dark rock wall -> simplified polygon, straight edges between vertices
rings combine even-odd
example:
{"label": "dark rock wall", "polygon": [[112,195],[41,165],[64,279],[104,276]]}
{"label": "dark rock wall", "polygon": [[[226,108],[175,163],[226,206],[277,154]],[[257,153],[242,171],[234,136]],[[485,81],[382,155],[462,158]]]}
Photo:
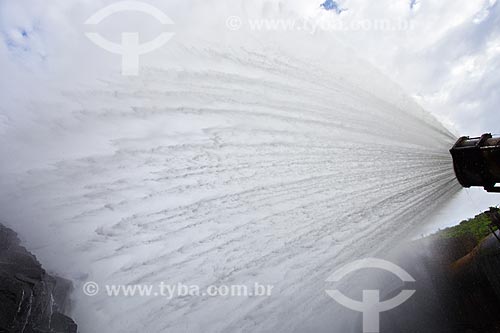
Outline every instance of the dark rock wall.
{"label": "dark rock wall", "polygon": [[[479,244],[467,236],[451,239],[438,239],[434,238],[418,240],[407,245],[402,249],[397,258],[390,259],[406,270],[415,278],[416,282],[412,287],[417,291],[410,300],[394,310],[382,314],[381,324],[382,332],[393,333],[425,333],[429,332],[450,333],[495,333],[500,332],[500,320],[498,316],[500,309],[500,243],[492,234]],[[396,288],[395,293],[385,292],[385,300],[393,297],[402,288]]]}
{"label": "dark rock wall", "polygon": [[77,324],[63,313],[68,310],[68,295],[71,290],[71,283],[66,280],[53,277],[47,274],[35,257],[20,245],[20,241],[14,231],[0,225],[0,333],[77,333]]}

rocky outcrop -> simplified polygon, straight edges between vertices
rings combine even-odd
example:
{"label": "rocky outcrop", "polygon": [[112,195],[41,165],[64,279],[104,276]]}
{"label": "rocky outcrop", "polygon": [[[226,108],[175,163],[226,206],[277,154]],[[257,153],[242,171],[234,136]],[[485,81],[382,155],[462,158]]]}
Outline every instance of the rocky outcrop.
{"label": "rocky outcrop", "polygon": [[498,310],[500,306],[500,244],[497,238],[493,234],[485,239],[475,248],[469,253],[462,258],[453,263],[450,267],[450,280],[453,284],[456,294],[457,302],[460,306],[460,320],[467,324],[470,332],[500,332],[500,320],[498,317]]}
{"label": "rocky outcrop", "polygon": [[0,333],[77,333],[77,326],[73,320],[64,314],[68,309],[68,296],[72,286],[70,281],[48,275],[35,257],[20,245],[20,241],[14,231],[0,225]]}
{"label": "rocky outcrop", "polygon": [[[391,258],[391,260],[409,272],[417,281],[411,287],[417,292],[410,300],[399,307],[383,314],[381,321],[382,332],[397,333],[401,332],[410,333],[430,332],[451,333],[495,333],[500,332],[500,320],[497,315],[500,307],[500,244],[495,236],[491,235],[480,241],[475,240],[472,236],[466,234],[452,238],[431,237],[418,240],[404,246],[398,254],[400,258]],[[384,292],[387,300],[401,289],[396,284],[396,291]]]}

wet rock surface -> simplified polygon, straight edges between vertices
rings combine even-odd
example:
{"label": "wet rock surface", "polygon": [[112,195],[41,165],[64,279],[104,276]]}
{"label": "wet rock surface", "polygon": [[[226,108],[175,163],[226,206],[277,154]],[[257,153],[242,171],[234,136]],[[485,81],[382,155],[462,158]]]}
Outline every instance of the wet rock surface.
{"label": "wet rock surface", "polygon": [[[451,239],[423,239],[411,243],[399,255],[399,259],[391,259],[409,272],[415,278],[416,283],[413,287],[417,292],[408,302],[393,310],[382,315],[381,326],[383,332],[394,333],[398,332],[417,333],[422,332],[493,333],[500,332],[500,321],[497,316],[500,305],[500,244],[495,236],[491,235],[478,243],[468,236],[464,236]],[[386,292],[385,298],[389,298],[395,295]]]}
{"label": "wet rock surface", "polygon": [[15,232],[0,224],[0,333],[77,333],[77,325],[73,320],[64,314],[68,309],[68,296],[71,289],[71,282],[63,279],[51,276],[45,271],[35,257],[20,245],[20,241]]}

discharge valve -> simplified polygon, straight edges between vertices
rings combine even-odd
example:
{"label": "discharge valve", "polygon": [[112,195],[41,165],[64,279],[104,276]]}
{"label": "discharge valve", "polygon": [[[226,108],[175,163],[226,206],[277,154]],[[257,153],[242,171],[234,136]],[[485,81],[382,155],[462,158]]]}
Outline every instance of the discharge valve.
{"label": "discharge valve", "polygon": [[453,160],[454,168],[457,179],[462,186],[467,188],[475,186],[481,186],[487,191],[500,193],[500,187],[496,184],[500,184],[500,137],[494,137],[490,134],[485,134],[480,137],[471,138],[469,137],[461,137],[450,150]]}

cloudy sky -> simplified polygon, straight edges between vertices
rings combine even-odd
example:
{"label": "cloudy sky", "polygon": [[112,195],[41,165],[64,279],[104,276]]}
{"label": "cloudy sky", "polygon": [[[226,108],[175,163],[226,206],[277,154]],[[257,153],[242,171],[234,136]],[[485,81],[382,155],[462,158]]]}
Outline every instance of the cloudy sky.
{"label": "cloudy sky", "polygon": [[[377,1],[355,0],[327,0],[322,7],[322,0],[297,0],[287,1],[258,1],[264,7],[270,3],[286,9],[285,13],[294,12],[296,18],[301,16],[316,19],[340,20],[349,24],[353,22],[374,22],[385,20],[410,24],[410,28],[389,30],[372,28],[359,30],[318,32],[331,34],[341,39],[361,56],[374,64],[417,99],[422,106],[435,115],[457,135],[478,135],[484,132],[500,133],[500,113],[497,108],[500,98],[497,88],[500,83],[499,69],[500,59],[500,7],[495,0],[381,0]],[[78,36],[85,20],[92,11],[114,1],[86,0],[73,1],[51,0],[42,2],[35,0],[0,0],[0,65],[5,75],[0,80],[4,93],[10,89],[8,97],[20,90],[13,81],[13,76],[20,77],[24,74],[28,79],[36,74],[51,70],[73,60],[81,54],[78,50],[89,42]],[[189,3],[200,5],[200,1],[170,1],[166,3],[150,0],[152,4],[161,4],[182,28],[184,16],[192,7]],[[240,6],[233,9],[237,15],[242,15]],[[218,11],[217,5],[212,5],[211,12]]]}
{"label": "cloudy sky", "polygon": [[341,14],[354,20],[385,18],[395,20],[408,20],[412,24],[410,29],[398,31],[365,31],[346,34],[346,41],[398,83],[427,109],[458,134],[463,135],[478,135],[484,132],[500,133],[500,113],[498,109],[500,96],[497,92],[500,82],[499,70],[500,58],[500,7],[495,0],[456,0],[428,1],[424,0],[376,1],[345,0],[338,2],[340,7],[349,9]]}

